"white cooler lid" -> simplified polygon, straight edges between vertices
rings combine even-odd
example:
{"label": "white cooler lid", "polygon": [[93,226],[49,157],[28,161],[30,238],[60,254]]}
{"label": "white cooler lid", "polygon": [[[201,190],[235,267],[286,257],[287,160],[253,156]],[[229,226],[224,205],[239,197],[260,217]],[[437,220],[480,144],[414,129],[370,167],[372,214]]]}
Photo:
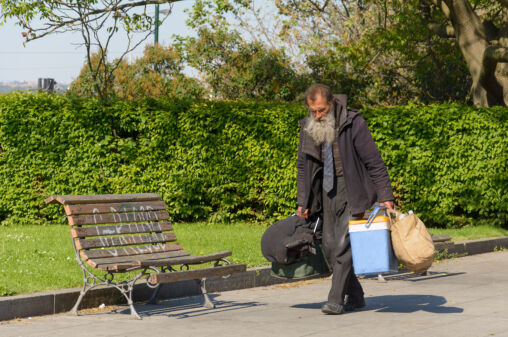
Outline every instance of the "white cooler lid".
{"label": "white cooler lid", "polygon": [[363,231],[382,230],[389,230],[390,225],[387,221],[385,222],[375,222],[371,223],[369,227],[366,227],[366,223],[358,224],[350,224],[349,227],[349,232],[359,232]]}

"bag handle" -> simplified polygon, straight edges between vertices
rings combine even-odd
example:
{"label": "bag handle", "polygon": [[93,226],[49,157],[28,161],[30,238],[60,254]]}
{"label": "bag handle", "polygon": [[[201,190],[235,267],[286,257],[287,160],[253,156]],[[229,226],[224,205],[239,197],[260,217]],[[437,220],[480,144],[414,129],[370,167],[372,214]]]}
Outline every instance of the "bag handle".
{"label": "bag handle", "polygon": [[320,221],[320,218],[318,217],[315,225],[313,231],[313,235],[317,234],[316,233],[317,228]]}
{"label": "bag handle", "polygon": [[[315,235],[318,227],[319,221],[320,223],[320,217],[318,217],[313,230],[313,235]],[[296,212],[291,215],[292,216],[297,216],[297,213]]]}
{"label": "bag handle", "polygon": [[378,206],[380,205],[376,206],[372,212],[369,216],[369,217],[365,226],[367,228],[369,228],[372,223],[379,212],[379,211],[384,210],[386,211],[386,206]]}

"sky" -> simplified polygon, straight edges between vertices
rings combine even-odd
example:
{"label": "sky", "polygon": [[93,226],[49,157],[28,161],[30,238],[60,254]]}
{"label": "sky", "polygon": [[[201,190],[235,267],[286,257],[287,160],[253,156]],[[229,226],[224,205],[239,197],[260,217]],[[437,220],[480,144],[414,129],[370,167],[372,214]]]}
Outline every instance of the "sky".
{"label": "sky", "polygon": [[[84,47],[79,47],[75,44],[82,42],[80,33],[65,33],[49,35],[41,39],[32,41],[23,46],[24,39],[21,34],[23,30],[12,21],[7,21],[0,29],[0,82],[23,81],[36,82],[38,78],[54,78],[57,83],[68,84],[77,77],[85,61],[86,53]],[[183,11],[192,7],[194,0],[185,0],[174,4],[172,13],[159,28],[159,44],[166,45],[170,43],[172,35],[192,35],[193,33],[185,24],[188,15]],[[112,57],[118,56],[126,47],[127,39],[119,34],[109,52]],[[144,44],[153,44],[154,40],[152,35],[132,53],[132,60],[142,55],[144,48]],[[169,6],[160,6],[161,11]]]}

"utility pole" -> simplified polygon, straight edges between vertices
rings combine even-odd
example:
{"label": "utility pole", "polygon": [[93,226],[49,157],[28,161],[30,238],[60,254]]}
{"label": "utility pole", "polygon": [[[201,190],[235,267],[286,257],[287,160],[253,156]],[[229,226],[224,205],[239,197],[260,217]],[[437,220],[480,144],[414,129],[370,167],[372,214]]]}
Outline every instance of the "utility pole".
{"label": "utility pole", "polygon": [[155,21],[154,38],[154,45],[155,47],[158,43],[159,27],[159,4],[156,4],[155,11]]}
{"label": "utility pole", "polygon": [[159,11],[159,4],[156,4],[155,7],[155,19],[154,38],[154,46],[156,46],[159,42],[159,13],[163,14],[164,15],[169,15],[171,12],[172,8],[166,9],[161,10],[163,11]]}

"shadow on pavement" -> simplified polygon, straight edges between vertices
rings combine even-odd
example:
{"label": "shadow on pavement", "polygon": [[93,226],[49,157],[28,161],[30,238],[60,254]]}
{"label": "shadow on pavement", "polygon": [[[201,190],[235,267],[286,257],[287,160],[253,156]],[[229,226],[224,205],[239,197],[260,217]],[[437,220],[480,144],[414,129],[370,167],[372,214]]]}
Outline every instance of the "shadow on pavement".
{"label": "shadow on pavement", "polygon": [[[208,294],[216,307],[212,309],[204,308],[203,306],[204,301],[202,296],[197,296],[186,298],[162,301],[155,305],[149,304],[139,304],[135,305],[138,314],[142,317],[158,316],[173,317],[178,319],[201,316],[216,313],[242,309],[252,307],[266,305],[255,302],[246,302],[224,301],[218,300],[214,298],[221,296]],[[112,313],[130,314],[129,308],[125,306],[112,311]]]}
{"label": "shadow on pavement", "polygon": [[441,296],[429,295],[387,295],[385,296],[378,296],[366,298],[367,306],[362,310],[374,310],[378,312],[406,313],[410,313],[418,311],[423,311],[440,314],[462,313],[464,309],[458,307],[448,306],[444,306],[447,302],[445,298]]}
{"label": "shadow on pavement", "polygon": [[[441,296],[427,295],[388,295],[384,296],[366,297],[366,307],[356,311],[372,311],[392,313],[410,313],[419,311],[423,311],[440,314],[446,314],[461,313],[465,310],[458,307],[448,306],[444,306],[447,302],[445,298]],[[293,308],[314,309],[320,309],[325,302],[318,302],[316,303],[309,303],[294,305]]]}
{"label": "shadow on pavement", "polygon": [[[402,271],[395,274],[384,274],[383,276],[386,281],[395,280],[399,280],[415,282],[423,281],[441,278],[448,277],[456,276],[465,274],[465,272],[452,273],[444,272],[435,272],[429,271],[425,273],[421,274],[416,273],[412,273],[408,271]],[[364,276],[361,276],[360,279],[371,280],[377,280],[377,275],[368,275]]]}

